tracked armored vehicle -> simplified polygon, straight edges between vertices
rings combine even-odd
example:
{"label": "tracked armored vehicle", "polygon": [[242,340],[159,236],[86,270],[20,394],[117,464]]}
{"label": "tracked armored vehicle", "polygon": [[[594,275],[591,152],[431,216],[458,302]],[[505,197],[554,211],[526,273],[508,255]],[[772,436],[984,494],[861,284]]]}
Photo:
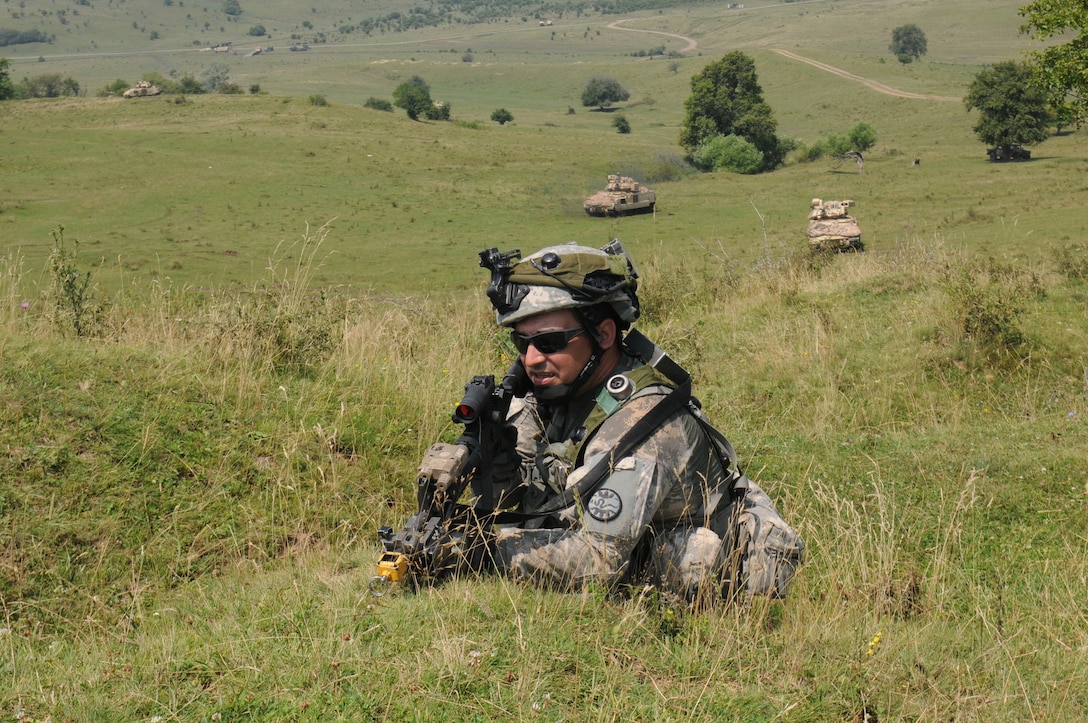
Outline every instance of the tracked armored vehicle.
{"label": "tracked armored vehicle", "polygon": [[161,89],[147,81],[139,81],[136,86],[127,90],[122,94],[124,98],[129,98],[151,96],[155,96],[161,94]]}
{"label": "tracked armored vehicle", "polygon": [[656,202],[656,193],[651,189],[645,188],[632,178],[613,174],[608,176],[608,180],[605,190],[596,193],[584,201],[584,210],[591,216],[617,216],[653,212]]}
{"label": "tracked armored vehicle", "polygon": [[817,198],[812,200],[808,217],[807,239],[813,251],[837,251],[844,252],[864,250],[860,228],[855,217],[848,214],[848,209],[856,204],[852,200],[826,201]]}

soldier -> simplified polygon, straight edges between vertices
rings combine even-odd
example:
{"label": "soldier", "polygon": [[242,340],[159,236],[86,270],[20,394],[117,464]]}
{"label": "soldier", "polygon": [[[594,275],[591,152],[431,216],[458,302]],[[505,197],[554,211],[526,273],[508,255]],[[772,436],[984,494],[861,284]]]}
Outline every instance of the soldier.
{"label": "soldier", "polygon": [[493,275],[488,292],[500,325],[508,328],[532,390],[511,404],[508,420],[517,450],[494,450],[496,472],[486,480],[473,480],[473,493],[497,508],[517,509],[516,522],[498,526],[489,545],[496,567],[510,576],[565,589],[647,582],[699,604],[740,590],[783,597],[804,549],[801,540],[780,517],[768,496],[739,470],[732,446],[709,422],[691,394],[688,374],[631,325],[638,319],[637,272],[622,245],[617,240],[600,250],[574,244],[547,247],[518,262],[516,254],[496,254],[510,263],[488,265]]}

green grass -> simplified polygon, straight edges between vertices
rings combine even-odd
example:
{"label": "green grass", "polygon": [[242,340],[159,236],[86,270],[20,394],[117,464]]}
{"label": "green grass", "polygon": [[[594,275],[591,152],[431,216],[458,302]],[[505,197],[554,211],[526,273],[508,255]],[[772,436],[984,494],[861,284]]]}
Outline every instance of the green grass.
{"label": "green grass", "polygon": [[[243,87],[258,82],[268,94],[132,100],[85,98],[0,104],[0,720],[851,720],[866,708],[885,720],[1074,720],[1088,707],[1085,416],[1088,404],[1083,132],[1052,138],[1026,163],[989,165],[961,103],[890,98],[772,52],[780,47],[910,92],[959,96],[978,68],[1025,48],[1012,1],[770,3],[735,11],[695,4],[645,13],[627,26],[695,35],[700,50],[676,63],[636,60],[629,53],[672,39],[605,29],[617,16],[562,17],[548,30],[531,19],[379,37],[300,53],[214,59],[187,47],[195,30],[170,26],[156,42],[131,27],[134,12],[147,31],[205,6],[97,2],[83,13],[97,45],[65,29],[51,47],[18,48],[14,76],[62,71],[90,90],[147,72],[197,72],[220,60]],[[412,506],[414,469],[429,443],[457,435],[448,415],[468,377],[506,368],[509,352],[495,332],[475,254],[488,246],[529,250],[565,239],[598,244],[619,236],[640,265],[644,330],[693,372],[700,400],[808,543],[808,558],[788,600],[689,614],[648,593],[562,595],[488,577],[372,599],[366,587],[378,554],[375,527],[401,524]],[[580,204],[613,171],[643,175],[676,147],[689,78],[709,60],[737,47],[751,53],[783,134],[810,142],[867,121],[880,137],[862,174],[824,162],[793,164],[765,176],[694,175],[658,184],[657,216],[591,220]],[[867,253],[811,258],[802,235],[810,198],[855,198]],[[463,123],[427,124],[360,107],[418,73]],[[582,82],[594,73],[614,74],[631,92],[629,137],[577,103]],[[61,225],[68,271],[91,274],[92,294],[80,302],[87,336],[73,334],[73,303],[47,263]],[[923,62],[902,67],[885,51],[892,27],[918,22],[931,46]],[[314,13],[273,1],[241,19],[289,31]],[[312,20],[321,30],[359,11],[332,5]],[[501,105],[517,119],[502,128],[486,119]]]}

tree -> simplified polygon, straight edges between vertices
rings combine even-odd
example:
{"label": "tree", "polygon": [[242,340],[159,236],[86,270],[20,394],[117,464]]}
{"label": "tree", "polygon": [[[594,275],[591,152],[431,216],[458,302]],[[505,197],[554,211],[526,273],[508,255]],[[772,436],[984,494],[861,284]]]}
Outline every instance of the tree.
{"label": "tree", "polygon": [[490,118],[491,120],[500,124],[500,126],[508,122],[512,122],[514,120],[514,116],[505,108],[499,108],[492,112]]}
{"label": "tree", "polygon": [[51,73],[24,79],[21,84],[21,97],[30,98],[56,98],[64,96],[79,96],[79,83],[70,77],[62,78],[61,73]]}
{"label": "tree", "polygon": [[692,93],[685,102],[686,112],[679,143],[690,154],[704,142],[716,136],[736,135],[752,144],[762,155],[761,170],[771,170],[781,164],[787,149],[776,135],[777,125],[772,109],[764,102],[752,59],[740,51],[733,51],[707,66],[691,80]]}
{"label": "tree", "polygon": [[1020,31],[1031,33],[1035,39],[1042,40],[1064,35],[1077,36],[1063,44],[1052,44],[1044,50],[1030,53],[1034,74],[1039,84],[1051,94],[1053,104],[1058,107],[1067,106],[1078,124],[1088,119],[1088,5],[1082,0],[1036,0],[1018,11],[1027,21]]}
{"label": "tree", "polygon": [[631,130],[631,127],[629,122],[623,114],[616,116],[613,120],[612,124],[620,134],[630,134]]}
{"label": "tree", "polygon": [[927,53],[927,40],[924,32],[916,24],[908,24],[894,28],[892,35],[892,41],[889,47],[889,51],[900,58],[907,57],[916,60]]}
{"label": "tree", "polygon": [[222,9],[225,14],[236,17],[243,13],[239,0],[223,0]]}
{"label": "tree", "polygon": [[848,137],[851,145],[851,150],[860,152],[864,152],[868,150],[876,144],[877,138],[875,130],[868,123],[860,122],[850,130]]}
{"label": "tree", "polygon": [[581,96],[583,107],[597,107],[602,110],[615,102],[626,101],[630,96],[629,92],[614,78],[606,76],[593,76],[587,81]]}
{"label": "tree", "polygon": [[0,57],[0,101],[15,98],[15,88],[10,78],[9,70],[10,62],[8,59]]}
{"label": "tree", "polygon": [[[420,116],[426,114],[429,108],[434,107],[430,96],[428,86],[424,83],[416,83],[412,79],[400,84],[393,92],[394,106],[404,109],[411,120],[418,120]],[[415,75],[414,79],[419,77]]]}
{"label": "tree", "polygon": [[964,102],[968,112],[977,108],[980,112],[980,119],[973,129],[981,142],[998,147],[1007,147],[1014,144],[1029,145],[1040,143],[1048,138],[1051,119],[1046,91],[1034,84],[1033,70],[1028,64],[1005,60],[979,72],[969,87]]}

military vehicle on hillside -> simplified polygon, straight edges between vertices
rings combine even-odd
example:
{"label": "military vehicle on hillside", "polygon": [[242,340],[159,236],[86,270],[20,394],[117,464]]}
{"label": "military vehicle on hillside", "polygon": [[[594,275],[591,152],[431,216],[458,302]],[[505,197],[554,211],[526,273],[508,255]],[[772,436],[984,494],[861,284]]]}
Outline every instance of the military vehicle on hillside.
{"label": "military vehicle on hillside", "polygon": [[151,96],[155,96],[161,94],[161,89],[147,81],[139,81],[136,86],[127,90],[122,94],[124,98],[129,98]]}
{"label": "military vehicle on hillside", "polygon": [[584,201],[584,209],[590,216],[614,216],[653,212],[656,202],[656,193],[651,189],[643,187],[632,178],[611,174],[608,178],[605,190],[595,193]]}
{"label": "military vehicle on hillside", "polygon": [[992,161],[997,162],[1009,160],[1029,160],[1031,156],[1030,150],[1025,149],[1019,144],[1010,144],[1008,145],[1002,145],[987,150],[988,158]]}
{"label": "military vehicle on hillside", "polygon": [[855,217],[848,214],[848,209],[856,204],[851,200],[829,201],[816,198],[811,201],[808,217],[807,238],[813,251],[839,251],[844,252],[864,250],[860,228]]}

